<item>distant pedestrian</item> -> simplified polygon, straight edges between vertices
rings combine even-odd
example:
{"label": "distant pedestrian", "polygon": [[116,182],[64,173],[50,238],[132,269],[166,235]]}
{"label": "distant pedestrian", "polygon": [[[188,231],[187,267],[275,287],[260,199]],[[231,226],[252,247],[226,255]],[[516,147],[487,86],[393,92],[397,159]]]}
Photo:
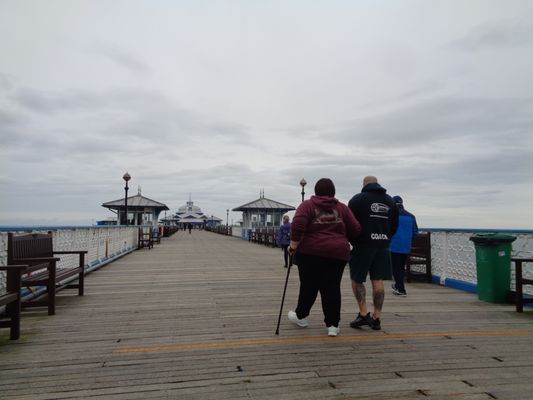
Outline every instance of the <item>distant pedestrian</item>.
{"label": "distant pedestrian", "polygon": [[193,227],[192,223],[189,223],[187,226],[189,233],[190,235]]}
{"label": "distant pedestrian", "polygon": [[296,262],[298,266],[300,282],[298,301],[295,311],[289,311],[288,316],[289,320],[300,327],[308,327],[307,318],[319,292],[320,292],[324,320],[329,336],[337,336],[339,332],[341,301],[341,294],[340,285],[345,266],[350,257],[350,247],[349,243],[354,241],[361,231],[360,224],[345,204],[338,201],[335,197],[335,186],[329,178],[321,178],[315,185],[315,195],[300,204],[296,211],[291,227],[290,254],[296,253]]}
{"label": "distant pedestrian", "polygon": [[292,266],[292,255],[290,255],[288,249],[290,242],[290,235],[291,225],[289,216],[285,215],[283,218],[283,222],[278,231],[277,236],[277,243],[282,249],[284,257],[284,267]]}
{"label": "distant pedestrian", "polygon": [[418,235],[418,228],[415,216],[406,210],[403,205],[403,199],[399,196],[394,196],[393,198],[399,210],[399,223],[398,228],[395,234],[392,238],[390,246],[392,267],[395,282],[393,285],[393,294],[400,296],[406,296],[406,291],[404,283],[405,269],[406,260],[410,253],[413,238]]}
{"label": "distant pedestrian", "polygon": [[[366,176],[363,181],[362,192],[352,197],[348,205],[351,210],[362,226],[362,235],[356,239],[350,262],[350,272],[352,283],[352,289],[359,307],[359,313],[350,325],[353,329],[366,325],[375,330],[381,329],[381,314],[384,301],[384,280],[392,279],[390,252],[389,246],[391,238],[396,231],[398,224],[398,210],[392,198],[386,194],[386,189],[382,187],[374,176]],[[372,315],[368,311],[366,303],[366,291],[364,283],[369,273],[372,286],[372,291],[374,311]]]}

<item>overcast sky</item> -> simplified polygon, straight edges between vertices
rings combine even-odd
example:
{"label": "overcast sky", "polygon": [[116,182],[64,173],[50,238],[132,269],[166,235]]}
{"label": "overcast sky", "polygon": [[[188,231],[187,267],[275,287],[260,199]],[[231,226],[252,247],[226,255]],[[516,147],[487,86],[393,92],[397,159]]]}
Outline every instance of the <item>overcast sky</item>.
{"label": "overcast sky", "polygon": [[[307,179],[306,193],[310,195],[317,179],[329,176],[336,184],[338,198],[345,203],[360,190],[364,175],[375,175],[391,195],[400,194],[422,227],[533,229],[533,0],[312,1],[90,0],[0,0],[0,225],[40,224],[84,226],[113,215],[100,204],[124,197],[123,173],[130,172],[130,195],[141,187],[143,196],[165,203],[173,213],[190,197],[207,214],[226,219],[226,211],[256,199],[263,189],[267,198],[297,206],[300,200],[300,178]],[[230,222],[241,218],[240,213],[230,212]]]}

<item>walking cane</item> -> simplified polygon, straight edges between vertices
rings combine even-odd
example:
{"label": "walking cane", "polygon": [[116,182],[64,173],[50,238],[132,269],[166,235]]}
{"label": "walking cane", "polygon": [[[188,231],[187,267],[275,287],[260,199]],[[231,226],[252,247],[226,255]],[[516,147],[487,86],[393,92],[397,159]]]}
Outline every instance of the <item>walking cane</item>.
{"label": "walking cane", "polygon": [[275,332],[276,335],[279,335],[279,330],[280,322],[282,314],[282,310],[283,308],[286,291],[289,277],[291,266],[291,264],[289,264],[287,271],[286,279],[284,287],[279,314],[276,331]]}

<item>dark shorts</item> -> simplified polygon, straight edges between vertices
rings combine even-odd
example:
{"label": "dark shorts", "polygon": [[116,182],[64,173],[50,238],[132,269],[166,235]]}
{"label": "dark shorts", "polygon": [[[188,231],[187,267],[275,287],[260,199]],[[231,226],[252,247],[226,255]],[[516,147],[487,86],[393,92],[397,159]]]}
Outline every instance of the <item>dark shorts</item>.
{"label": "dark shorts", "polygon": [[361,283],[365,282],[368,274],[370,274],[370,280],[388,280],[392,279],[392,271],[390,254],[390,250],[387,248],[359,248],[352,251],[350,263],[350,275],[352,280]]}

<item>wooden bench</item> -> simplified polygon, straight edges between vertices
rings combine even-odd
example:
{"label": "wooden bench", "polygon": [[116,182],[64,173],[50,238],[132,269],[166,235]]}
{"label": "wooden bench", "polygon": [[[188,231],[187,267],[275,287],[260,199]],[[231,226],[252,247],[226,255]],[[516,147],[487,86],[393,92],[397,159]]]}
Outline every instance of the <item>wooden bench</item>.
{"label": "wooden bench", "polygon": [[[432,282],[431,263],[431,236],[430,231],[426,233],[421,233],[413,239],[412,243],[411,252],[406,261],[406,278],[407,282],[411,282],[413,279],[430,283]],[[412,271],[411,266],[422,266],[425,268],[425,272]]]}
{"label": "wooden bench", "polygon": [[140,249],[146,247],[150,250],[153,246],[153,241],[151,229],[147,230],[146,231],[143,227],[139,228],[138,239],[138,249]]}
{"label": "wooden bench", "polygon": [[20,336],[21,295],[21,278],[28,265],[12,265],[10,266],[0,266],[0,271],[6,271],[6,292],[0,295],[0,306],[5,306],[5,312],[0,318],[0,328],[10,328],[10,340],[17,340]]}
{"label": "wooden bench", "polygon": [[511,258],[511,261],[515,263],[515,280],[516,300],[515,298],[516,310],[518,312],[523,312],[523,308],[524,304],[529,303],[533,303],[533,297],[524,298],[523,291],[523,285],[533,285],[533,279],[527,279],[523,277],[523,264],[528,263],[533,263],[533,258]]}
{"label": "wooden bench", "polygon": [[272,247],[276,247],[277,243],[276,242],[276,230],[274,229],[268,229],[266,235],[266,245]]}
{"label": "wooden bench", "polygon": [[152,231],[152,243],[155,243],[160,244],[161,242],[161,236],[159,228],[154,228]]}
{"label": "wooden bench", "polygon": [[[55,315],[56,291],[67,288],[77,288],[79,297],[84,295],[84,275],[85,255],[88,251],[53,251],[52,234],[31,234],[20,236],[15,236],[8,232],[8,265],[17,265],[22,264],[29,265],[22,275],[21,286],[25,287],[46,286],[46,291],[33,300],[22,302],[22,308],[47,306],[49,315]],[[61,259],[53,256],[72,254],[79,255],[79,262],[77,267],[57,269],[57,262]],[[70,278],[78,276],[78,284],[70,283]]]}

